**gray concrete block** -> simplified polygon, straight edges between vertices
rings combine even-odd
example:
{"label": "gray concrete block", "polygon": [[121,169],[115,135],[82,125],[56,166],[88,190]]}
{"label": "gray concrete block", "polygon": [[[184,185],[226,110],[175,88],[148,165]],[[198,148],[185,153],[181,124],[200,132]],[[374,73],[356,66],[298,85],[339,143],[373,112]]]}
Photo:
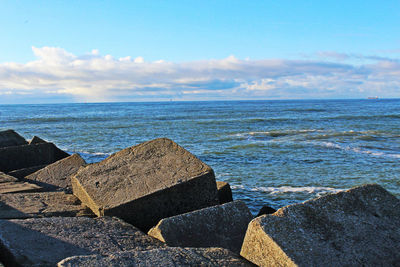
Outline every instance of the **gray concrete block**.
{"label": "gray concrete block", "polygon": [[400,262],[400,200],[378,185],[364,185],[346,191],[328,195],[301,203],[284,207],[270,215],[264,215],[251,221],[247,230],[241,253],[243,257],[260,266],[397,266]]}

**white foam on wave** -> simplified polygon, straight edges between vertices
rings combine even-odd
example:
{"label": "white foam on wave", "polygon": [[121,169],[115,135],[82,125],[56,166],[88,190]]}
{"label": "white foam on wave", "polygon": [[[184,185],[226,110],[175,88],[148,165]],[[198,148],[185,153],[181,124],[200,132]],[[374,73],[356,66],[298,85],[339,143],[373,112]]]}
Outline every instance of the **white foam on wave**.
{"label": "white foam on wave", "polygon": [[302,134],[316,132],[322,132],[322,130],[314,129],[304,129],[300,130],[281,130],[261,131],[255,131],[240,133],[232,134],[228,136],[235,137],[239,137],[243,138],[244,137],[261,136],[263,135],[268,136],[272,136],[276,137],[290,135]]}
{"label": "white foam on wave", "polygon": [[109,156],[112,154],[110,153],[101,152],[97,152],[81,151],[77,151],[74,153],[79,153],[91,155],[100,156]]}
{"label": "white foam on wave", "polygon": [[299,187],[288,186],[274,187],[259,187],[247,188],[242,185],[231,185],[232,190],[233,189],[239,189],[252,191],[259,192],[265,192],[271,194],[278,194],[299,193],[316,194],[317,196],[328,193],[335,193],[346,190],[347,189],[338,189],[330,187],[315,187],[311,186]]}
{"label": "white foam on wave", "polygon": [[[354,152],[356,153],[367,154],[372,156],[381,157],[400,158],[400,154],[391,153],[387,153],[379,151],[380,152],[370,150],[366,150],[359,147],[354,147],[336,144],[337,143],[327,142],[319,142],[316,144],[329,148],[339,149],[341,150]],[[311,143],[313,142],[308,142]]]}

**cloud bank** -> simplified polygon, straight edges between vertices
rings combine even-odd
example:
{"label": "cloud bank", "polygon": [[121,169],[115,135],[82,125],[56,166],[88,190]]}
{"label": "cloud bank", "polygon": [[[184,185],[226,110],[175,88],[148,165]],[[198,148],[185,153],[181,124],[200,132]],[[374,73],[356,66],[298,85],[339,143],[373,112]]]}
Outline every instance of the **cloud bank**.
{"label": "cloud bank", "polygon": [[[86,55],[77,56],[61,48],[49,47],[35,48],[31,48],[37,59],[25,64],[10,62],[0,64],[0,99],[16,97],[33,98],[41,95],[56,99],[71,99],[75,101],[107,101],[166,100],[245,99],[295,99],[318,98],[363,98],[368,96],[393,97],[400,97],[400,61],[396,59],[356,55],[349,55],[332,52],[320,52],[315,60],[285,60],[281,59],[247,60],[238,59],[233,56],[223,59],[186,62],[179,63],[160,61],[147,62],[142,57],[130,58],[132,57],[116,58],[110,55],[102,56],[97,49]],[[364,64],[347,63],[350,59],[355,59]]]}

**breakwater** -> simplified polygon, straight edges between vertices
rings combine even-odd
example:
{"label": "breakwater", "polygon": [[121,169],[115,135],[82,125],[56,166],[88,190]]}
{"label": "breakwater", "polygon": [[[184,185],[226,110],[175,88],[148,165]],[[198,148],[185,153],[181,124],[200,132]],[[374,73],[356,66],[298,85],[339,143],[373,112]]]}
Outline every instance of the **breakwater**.
{"label": "breakwater", "polygon": [[398,176],[400,172],[400,127],[400,100],[379,100],[318,100],[296,101],[237,101],[195,102],[131,103],[56,104],[52,105],[0,105],[0,130],[14,129],[28,139],[36,135],[54,143],[69,153],[78,153],[88,162],[97,162],[124,148],[160,137],[167,137],[180,144],[214,169],[217,179],[226,181],[230,183],[236,199],[245,200],[254,215],[263,204],[277,208],[366,183],[379,183],[396,196],[400,196],[400,186]]}

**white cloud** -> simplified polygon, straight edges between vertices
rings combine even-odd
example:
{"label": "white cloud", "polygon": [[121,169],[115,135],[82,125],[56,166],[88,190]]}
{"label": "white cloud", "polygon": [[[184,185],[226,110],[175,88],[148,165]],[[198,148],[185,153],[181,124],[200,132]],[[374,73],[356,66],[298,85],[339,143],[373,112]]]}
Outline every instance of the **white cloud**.
{"label": "white cloud", "polygon": [[134,59],[134,62],[137,63],[144,63],[144,58],[142,57],[138,57]]}
{"label": "white cloud", "polygon": [[[111,55],[101,56],[98,50],[93,50],[88,54],[80,56],[73,55],[61,48],[47,47],[38,48],[32,47],[37,60],[23,64],[11,62],[0,64],[0,95],[25,94],[58,94],[75,97],[76,101],[105,101],[143,99],[156,97],[160,99],[214,99],[289,98],[317,98],[362,97],[377,95],[384,97],[400,97],[400,61],[393,59],[374,57],[368,57],[368,64],[361,65],[341,64],[332,61],[267,59],[263,60],[239,59],[233,56],[218,60],[209,60],[175,63],[161,60],[152,62],[146,61],[140,56],[133,59],[129,57],[115,58]],[[320,53],[320,56],[345,60],[353,56],[331,52]]]}

